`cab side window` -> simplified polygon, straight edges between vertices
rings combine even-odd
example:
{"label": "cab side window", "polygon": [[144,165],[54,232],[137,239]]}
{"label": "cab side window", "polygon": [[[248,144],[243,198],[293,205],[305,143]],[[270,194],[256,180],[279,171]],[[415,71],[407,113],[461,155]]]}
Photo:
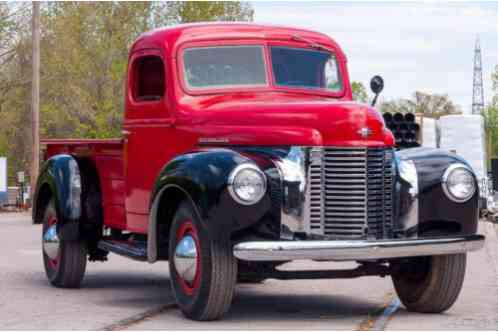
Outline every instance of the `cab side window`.
{"label": "cab side window", "polygon": [[158,56],[144,56],[136,60],[134,64],[134,76],[135,78],[133,96],[135,100],[139,102],[144,101],[155,101],[160,100],[164,97],[165,91],[165,80],[164,65],[162,59]]}

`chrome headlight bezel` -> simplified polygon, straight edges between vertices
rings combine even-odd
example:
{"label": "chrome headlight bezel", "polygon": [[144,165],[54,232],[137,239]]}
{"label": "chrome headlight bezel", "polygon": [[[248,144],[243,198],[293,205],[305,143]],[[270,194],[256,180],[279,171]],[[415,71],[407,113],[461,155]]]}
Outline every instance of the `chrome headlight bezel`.
{"label": "chrome headlight bezel", "polygon": [[[229,175],[228,180],[228,190],[233,199],[238,203],[244,205],[253,205],[259,202],[265,196],[267,189],[267,180],[266,176],[261,169],[257,166],[253,164],[249,163],[244,163],[237,166],[233,169]],[[237,178],[243,171],[250,171],[255,173],[259,178],[261,182],[261,189],[257,196],[256,196],[250,200],[244,199],[237,191],[236,184]]]}
{"label": "chrome headlight bezel", "polygon": [[[471,168],[464,164],[460,163],[456,163],[450,165],[443,174],[442,179],[442,187],[444,192],[449,199],[455,202],[459,203],[463,203],[471,199],[474,195],[477,189],[477,184],[474,173]],[[452,192],[448,185],[448,181],[454,171],[459,169],[463,170],[468,173],[468,174],[472,179],[473,188],[469,195],[463,198],[456,197]]]}

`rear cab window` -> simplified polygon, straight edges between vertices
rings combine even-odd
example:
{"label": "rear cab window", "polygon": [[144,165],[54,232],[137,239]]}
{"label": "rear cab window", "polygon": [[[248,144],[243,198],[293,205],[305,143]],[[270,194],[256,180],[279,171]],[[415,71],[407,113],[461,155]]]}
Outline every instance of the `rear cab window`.
{"label": "rear cab window", "polygon": [[160,100],[164,97],[166,85],[165,80],[164,64],[161,58],[155,55],[146,55],[148,56],[143,56],[135,60],[133,69],[135,78],[134,77],[133,96],[134,100],[138,102],[151,101],[156,101]]}

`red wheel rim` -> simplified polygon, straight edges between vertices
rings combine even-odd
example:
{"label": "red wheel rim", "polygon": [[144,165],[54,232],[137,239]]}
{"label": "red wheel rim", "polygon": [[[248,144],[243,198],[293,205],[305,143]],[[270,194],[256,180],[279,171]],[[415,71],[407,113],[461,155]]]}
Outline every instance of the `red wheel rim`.
{"label": "red wheel rim", "polygon": [[176,274],[177,280],[181,287],[184,292],[188,295],[192,295],[199,286],[200,285],[201,267],[201,260],[200,258],[201,254],[198,235],[196,228],[191,220],[185,220],[181,225],[177,231],[176,238],[177,245],[183,237],[190,235],[194,240],[197,252],[196,263],[196,271],[194,279],[191,284],[185,280],[178,274]]}
{"label": "red wheel rim", "polygon": [[[53,259],[48,256],[47,255],[47,259],[49,267],[55,270],[57,269],[59,262],[59,256]],[[53,226],[56,226],[57,224],[57,219],[54,215],[50,215],[48,218],[47,223],[47,229]]]}

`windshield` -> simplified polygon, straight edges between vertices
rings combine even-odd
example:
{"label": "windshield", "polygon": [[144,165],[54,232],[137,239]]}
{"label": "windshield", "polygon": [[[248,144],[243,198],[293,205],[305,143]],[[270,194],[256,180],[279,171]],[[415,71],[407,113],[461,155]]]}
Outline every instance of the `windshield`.
{"label": "windshield", "polygon": [[273,46],[271,50],[272,67],[276,86],[289,87],[320,89],[325,89],[332,92],[338,92],[342,90],[342,84],[335,55],[325,51],[310,50],[301,48],[279,47]]}
{"label": "windshield", "polygon": [[[183,54],[183,73],[186,86],[191,90],[260,87],[268,86],[265,58],[265,48],[260,45],[244,45],[242,46],[216,46],[187,48]],[[343,87],[336,57],[333,53],[327,51],[299,48],[276,46],[269,47],[275,85],[281,87],[317,89],[333,92],[341,92]]]}
{"label": "windshield", "polygon": [[267,86],[263,47],[261,46],[222,46],[218,47],[204,47],[185,49],[183,57],[185,81],[188,87],[192,89],[237,87],[258,86]]}

